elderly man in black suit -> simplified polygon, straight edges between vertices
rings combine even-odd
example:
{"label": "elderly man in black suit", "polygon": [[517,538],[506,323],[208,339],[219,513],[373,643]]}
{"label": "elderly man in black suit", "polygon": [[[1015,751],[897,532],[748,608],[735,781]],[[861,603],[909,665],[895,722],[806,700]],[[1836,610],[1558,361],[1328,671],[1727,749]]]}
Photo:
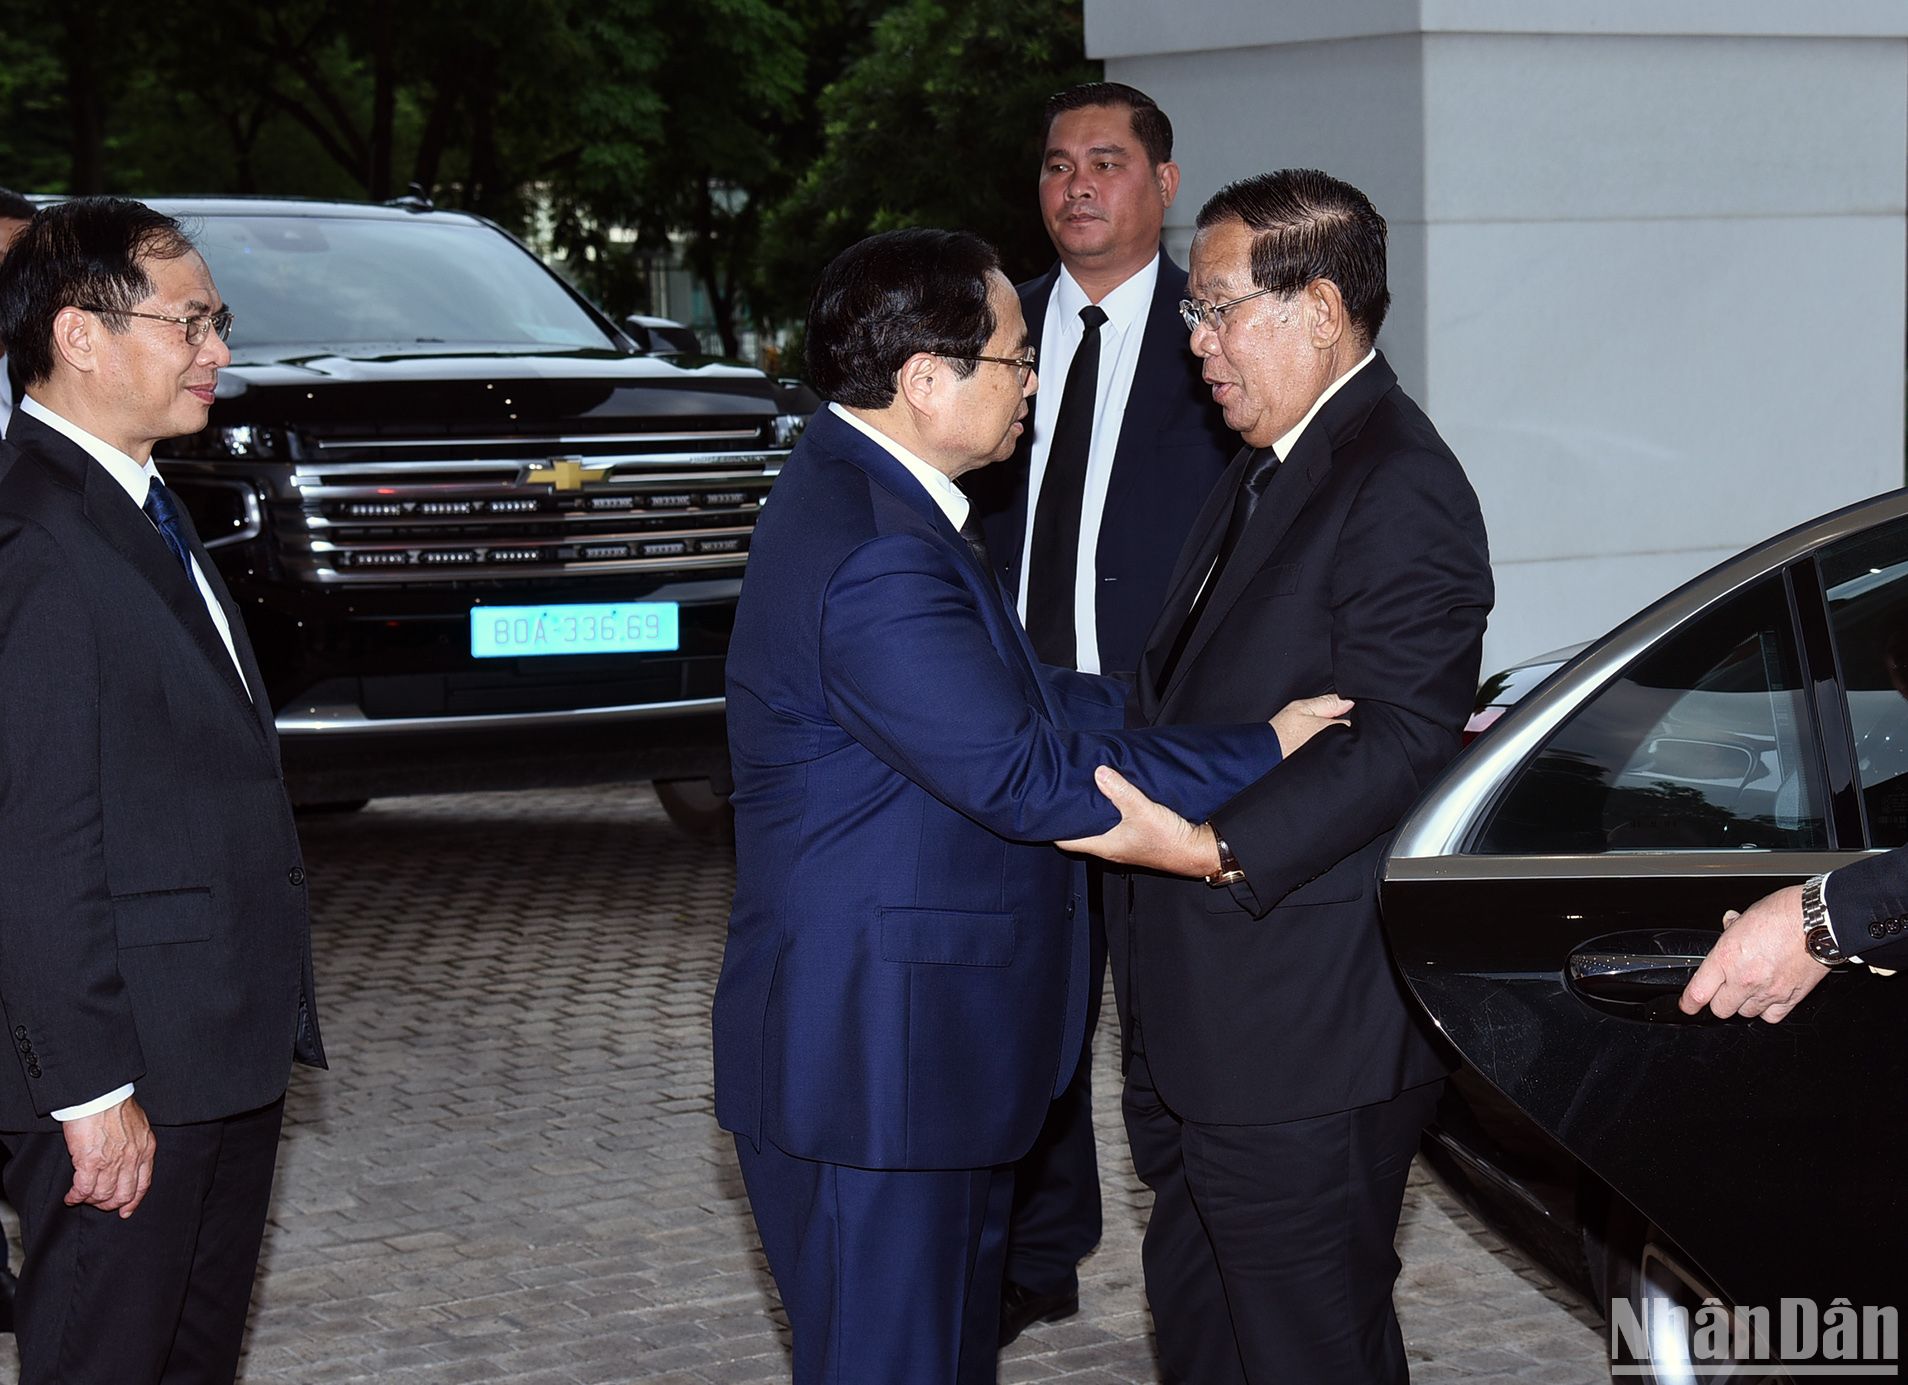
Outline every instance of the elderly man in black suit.
{"label": "elderly man in black suit", "polygon": [[[1187,276],[1160,246],[1164,218],[1179,189],[1171,122],[1149,95],[1123,83],[1094,82],[1060,91],[1046,103],[1037,199],[1059,262],[1017,290],[1046,387],[1034,398],[1032,424],[1008,462],[975,474],[970,484],[989,547],[1043,662],[1130,679],[1192,521],[1237,446],[1199,377],[1178,312]],[[1092,1126],[1089,1047],[1030,1153],[1017,1164],[1001,1327],[1003,1346],[1034,1321],[1060,1319],[1078,1310],[1077,1265],[1101,1238],[1099,1174]],[[1092,975],[1103,978],[1105,941],[1096,877],[1092,894]],[[1098,1023],[1100,982],[1095,979],[1088,1026]]]}
{"label": "elderly man in black suit", "polygon": [[89,197],[40,211],[0,267],[0,326],[26,390],[0,452],[0,957],[0,1009],[15,1061],[0,1065],[0,1144],[6,1149],[5,1193],[20,1213],[26,1256],[15,1308],[23,1382],[230,1382],[234,1377],[268,1206],[290,1064],[323,1062],[313,991],[304,868],[278,761],[271,706],[238,613],[185,513],[150,461],[155,442],[205,427],[231,321],[207,267],[177,223],[133,201]]}
{"label": "elderly man in black suit", "polygon": [[1151,725],[1236,718],[1289,698],[1289,688],[1329,686],[1356,703],[1349,735],[1330,737],[1196,826],[1160,815],[1113,782],[1126,822],[1094,849],[1120,860],[1119,835],[1176,837],[1183,845],[1169,873],[1133,873],[1107,882],[1108,938],[1128,1055],[1125,1113],[1136,1169],[1156,1195],[1142,1254],[1163,1372],[1173,1382],[1341,1385],[1405,1381],[1408,1372],[1390,1294],[1399,1264],[1392,1248],[1408,1167],[1447,1068],[1392,969],[1379,928],[1374,872],[1395,823],[1456,749],[1475,689],[1492,585],[1481,513],[1459,463],[1374,346],[1388,303],[1384,221],[1363,193],[1319,171],[1288,170],[1228,185],[1199,212],[1184,318],[1213,396],[1246,444],[1196,521],[1138,671],[1138,716]]}

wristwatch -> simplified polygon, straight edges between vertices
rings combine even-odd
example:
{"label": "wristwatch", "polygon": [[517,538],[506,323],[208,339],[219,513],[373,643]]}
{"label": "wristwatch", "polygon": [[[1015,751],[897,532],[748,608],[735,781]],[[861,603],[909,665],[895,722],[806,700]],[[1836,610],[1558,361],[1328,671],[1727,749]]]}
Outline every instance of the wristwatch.
{"label": "wristwatch", "polygon": [[1802,886],[1802,922],[1807,950],[1813,959],[1827,968],[1841,965],[1850,959],[1839,947],[1831,927],[1823,894],[1826,875],[1816,875]]}
{"label": "wristwatch", "polygon": [[1232,850],[1213,824],[1209,821],[1201,825],[1213,830],[1219,861],[1219,871],[1203,876],[1206,885],[1213,888],[1227,887],[1245,881],[1245,873]]}

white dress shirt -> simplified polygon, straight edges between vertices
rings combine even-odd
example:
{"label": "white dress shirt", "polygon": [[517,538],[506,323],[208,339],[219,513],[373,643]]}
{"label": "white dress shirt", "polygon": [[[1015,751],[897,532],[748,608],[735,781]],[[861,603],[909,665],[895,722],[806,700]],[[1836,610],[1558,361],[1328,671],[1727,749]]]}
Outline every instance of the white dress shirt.
{"label": "white dress shirt", "polygon": [[6,367],[6,354],[0,351],[0,438],[4,438],[15,404],[12,393],[11,379]]}
{"label": "white dress shirt", "polygon": [[[19,401],[18,410],[33,417],[63,435],[87,452],[126,492],[136,506],[143,508],[151,482],[160,475],[150,459],[143,464],[89,433],[27,396]],[[213,622],[239,674],[241,685],[246,686],[227,620],[195,558],[192,562],[192,575]],[[64,1123],[110,1109],[134,1094],[135,1086],[130,1083],[90,1101],[50,1112],[51,1117]]]}
{"label": "white dress shirt", "polygon": [[[1098,305],[1108,316],[1099,328],[1100,359],[1079,526],[1074,588],[1075,666],[1085,672],[1101,673],[1097,628],[1097,547],[1116,450],[1157,283],[1159,260],[1157,253],[1147,265],[1101,299]],[[1040,341],[1038,370],[1043,384],[1033,400],[1034,437],[1030,452],[1026,517],[1016,601],[1025,621],[1033,528],[1053,433],[1067,376],[1084,335],[1080,312],[1091,300],[1063,265],[1049,297]]]}
{"label": "white dress shirt", "polygon": [[971,504],[966,495],[952,479],[919,458],[900,444],[836,402],[828,406],[837,415],[878,444],[906,468],[924,488],[958,534],[967,518]]}

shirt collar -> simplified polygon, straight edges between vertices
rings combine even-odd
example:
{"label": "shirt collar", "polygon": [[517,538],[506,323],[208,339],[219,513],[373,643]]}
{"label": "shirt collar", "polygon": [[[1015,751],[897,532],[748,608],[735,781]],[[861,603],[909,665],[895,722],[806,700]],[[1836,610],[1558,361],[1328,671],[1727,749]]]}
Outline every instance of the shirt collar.
{"label": "shirt collar", "polygon": [[67,438],[93,458],[126,492],[137,506],[143,509],[151,481],[160,479],[156,466],[149,460],[143,464],[51,410],[30,395],[25,395],[18,403],[18,411],[30,415]]}
{"label": "shirt collar", "polygon": [[1297,425],[1273,444],[1273,449],[1281,463],[1287,459],[1306,428],[1323,407],[1349,380],[1367,366],[1376,357],[1375,345],[1358,364],[1333,381],[1320,395]]}
{"label": "shirt collar", "polygon": [[[1107,325],[1122,335],[1147,314],[1155,291],[1160,257],[1157,252],[1149,262],[1101,299],[1098,305],[1107,315]],[[1079,312],[1091,302],[1085,291],[1062,264],[1055,290],[1057,306],[1063,317],[1076,330],[1080,329]]]}
{"label": "shirt collar", "polygon": [[906,468],[920,483],[957,532],[965,525],[971,503],[953,480],[838,403],[830,403],[830,409],[849,424],[878,444]]}

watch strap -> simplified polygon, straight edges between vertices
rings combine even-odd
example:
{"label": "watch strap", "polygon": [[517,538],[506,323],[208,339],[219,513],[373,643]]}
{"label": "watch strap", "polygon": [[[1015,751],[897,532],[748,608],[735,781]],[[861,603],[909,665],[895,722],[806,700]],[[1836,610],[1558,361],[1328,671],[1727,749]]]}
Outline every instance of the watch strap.
{"label": "watch strap", "polygon": [[1245,873],[1233,851],[1214,825],[1209,821],[1203,825],[1213,831],[1219,862],[1219,871],[1203,876],[1206,885],[1213,888],[1227,887],[1245,881]]}

